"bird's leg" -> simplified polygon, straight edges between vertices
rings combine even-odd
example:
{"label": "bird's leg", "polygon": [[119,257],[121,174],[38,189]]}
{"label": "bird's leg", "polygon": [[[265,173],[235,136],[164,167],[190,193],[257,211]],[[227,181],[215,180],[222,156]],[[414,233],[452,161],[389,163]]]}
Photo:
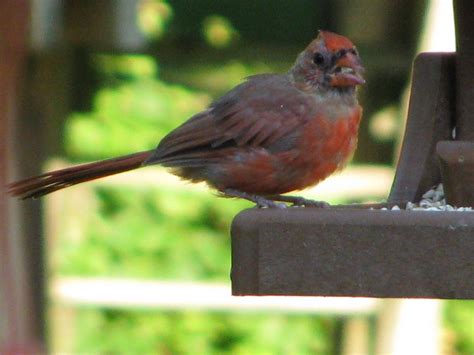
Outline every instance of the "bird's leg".
{"label": "bird's leg", "polygon": [[299,196],[277,195],[271,195],[269,196],[265,196],[266,198],[270,200],[277,201],[288,202],[293,204],[293,206],[302,206],[322,208],[329,208],[330,204],[324,201],[318,201],[304,198]]}
{"label": "bird's leg", "polygon": [[276,208],[283,209],[287,207],[287,205],[283,203],[279,203],[260,195],[251,194],[233,189],[224,189],[221,193],[225,196],[229,197],[233,197],[242,198],[250,201],[256,203],[257,207]]}

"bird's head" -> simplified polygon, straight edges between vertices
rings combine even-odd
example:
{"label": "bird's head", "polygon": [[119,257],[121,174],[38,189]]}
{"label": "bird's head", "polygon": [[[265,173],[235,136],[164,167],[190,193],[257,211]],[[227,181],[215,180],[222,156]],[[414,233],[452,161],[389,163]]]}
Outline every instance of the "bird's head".
{"label": "bird's head", "polygon": [[289,72],[295,84],[299,89],[310,92],[333,90],[340,91],[354,91],[355,87],[365,83],[362,74],[364,70],[361,64],[360,58],[356,48],[350,40],[343,36],[327,31],[320,31],[318,37],[310,43],[307,47],[298,57],[294,65]]}

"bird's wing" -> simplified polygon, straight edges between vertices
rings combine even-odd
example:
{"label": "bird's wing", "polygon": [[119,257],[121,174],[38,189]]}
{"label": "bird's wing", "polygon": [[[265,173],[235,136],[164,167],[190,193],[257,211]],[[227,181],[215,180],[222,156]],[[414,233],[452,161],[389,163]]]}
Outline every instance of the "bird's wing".
{"label": "bird's wing", "polygon": [[314,110],[314,106],[308,104],[309,98],[293,87],[285,76],[271,75],[260,75],[250,78],[245,82],[238,86],[215,102],[206,110],[194,116],[169,134],[160,142],[153,157],[147,162],[151,164],[178,159],[184,156],[208,157],[222,149],[230,147],[270,147],[277,141],[287,136],[291,138],[291,133],[311,116],[310,110]]}
{"label": "bird's wing", "polygon": [[215,109],[217,120],[217,126],[220,130],[220,136],[212,142],[212,147],[218,147],[230,141],[234,142],[237,146],[268,147],[281,138],[291,133],[296,128],[305,122],[310,115],[309,111],[313,110],[314,106],[307,104],[310,99],[307,95],[303,94],[292,85],[285,76],[257,76],[254,84],[252,78],[247,82],[248,86],[235,100],[232,96],[224,98],[216,104]]}

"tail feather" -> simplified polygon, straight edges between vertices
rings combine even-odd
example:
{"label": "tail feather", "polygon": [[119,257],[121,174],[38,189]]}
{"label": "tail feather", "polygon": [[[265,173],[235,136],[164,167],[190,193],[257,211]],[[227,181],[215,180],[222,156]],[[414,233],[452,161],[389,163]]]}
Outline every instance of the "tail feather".
{"label": "tail feather", "polygon": [[145,151],[124,156],[80,165],[54,171],[19,181],[8,185],[8,192],[14,196],[20,197],[22,199],[33,198],[37,198],[55,191],[84,182],[93,180],[131,170],[138,168],[150,157],[153,151]]}

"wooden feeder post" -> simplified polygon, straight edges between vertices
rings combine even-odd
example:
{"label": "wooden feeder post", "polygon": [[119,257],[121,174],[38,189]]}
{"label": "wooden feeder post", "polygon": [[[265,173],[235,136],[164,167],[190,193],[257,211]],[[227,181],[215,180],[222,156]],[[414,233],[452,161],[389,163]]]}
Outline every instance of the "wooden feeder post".
{"label": "wooden feeder post", "polygon": [[439,142],[437,150],[441,160],[441,168],[447,201],[451,204],[461,206],[474,206],[474,88],[474,33],[472,26],[474,19],[474,1],[454,1],[454,9],[457,33],[456,34],[456,96],[455,105],[456,109],[455,132],[455,140]]}
{"label": "wooden feeder post", "polygon": [[[444,211],[431,212],[402,210],[398,211],[371,210],[365,205],[350,206],[337,206],[327,209],[291,208],[286,210],[250,209],[242,212],[234,219],[232,227],[232,286],[234,295],[285,295],[469,299],[474,299],[474,269],[471,264],[474,254],[474,212]],[[466,202],[465,206],[474,206],[474,92],[474,2],[467,0],[454,1],[457,33],[457,53],[421,53],[415,61],[409,111],[402,151],[388,203],[404,205],[407,201],[419,201],[422,194],[442,181],[446,187],[448,202],[460,206],[457,202]],[[453,130],[456,126],[456,135],[453,141]]]}

